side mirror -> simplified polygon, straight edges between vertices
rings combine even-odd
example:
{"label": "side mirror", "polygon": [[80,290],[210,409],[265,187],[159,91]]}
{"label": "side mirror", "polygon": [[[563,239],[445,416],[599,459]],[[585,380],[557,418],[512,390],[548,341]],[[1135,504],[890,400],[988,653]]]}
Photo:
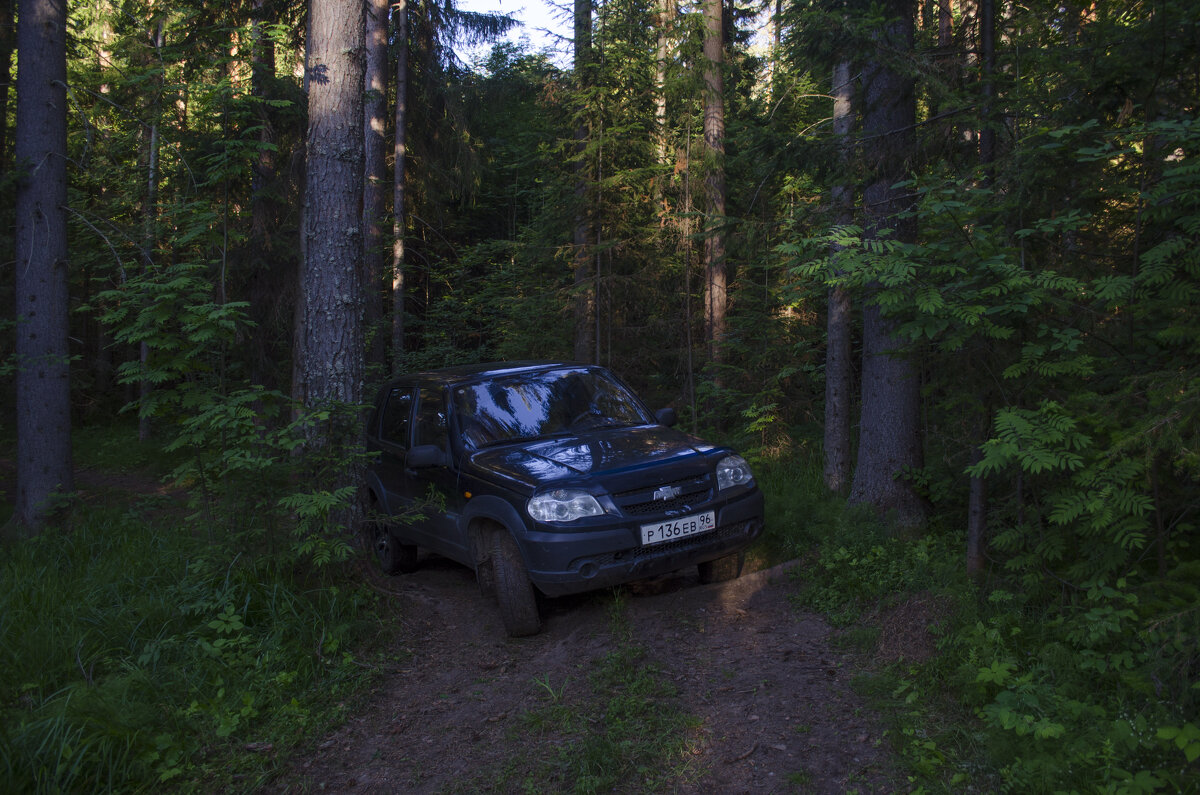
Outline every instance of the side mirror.
{"label": "side mirror", "polygon": [[411,469],[429,468],[435,466],[446,466],[449,462],[448,455],[436,445],[419,445],[408,450],[406,461],[406,466]]}
{"label": "side mirror", "polygon": [[667,407],[658,410],[655,414],[656,421],[663,426],[670,427],[674,426],[678,421],[676,412],[672,407]]}

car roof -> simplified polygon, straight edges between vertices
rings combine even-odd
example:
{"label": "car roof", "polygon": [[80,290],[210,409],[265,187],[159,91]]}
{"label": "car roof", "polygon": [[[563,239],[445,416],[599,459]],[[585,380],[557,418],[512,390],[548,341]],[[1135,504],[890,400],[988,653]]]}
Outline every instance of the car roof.
{"label": "car roof", "polygon": [[386,390],[398,385],[447,385],[478,380],[494,376],[548,371],[565,367],[576,368],[590,368],[595,366],[569,361],[522,360],[518,361],[477,363],[403,374],[391,380],[385,386]]}

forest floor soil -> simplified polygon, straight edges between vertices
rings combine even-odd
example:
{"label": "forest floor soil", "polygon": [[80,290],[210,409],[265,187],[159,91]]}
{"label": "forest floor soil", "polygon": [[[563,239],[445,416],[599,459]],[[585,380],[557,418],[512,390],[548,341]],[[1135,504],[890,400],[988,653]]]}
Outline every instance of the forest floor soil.
{"label": "forest floor soil", "polygon": [[609,591],[545,601],[543,632],[531,638],[507,639],[494,606],[480,596],[471,570],[431,556],[413,574],[371,578],[398,617],[387,641],[396,662],[344,724],[295,757],[269,788],[277,792],[415,793],[578,791],[564,757],[585,752],[587,732],[605,733],[614,717],[605,713],[606,693],[594,673],[622,653],[661,681],[661,708],[687,715],[683,738],[669,759],[654,760],[610,791],[696,793],[877,793],[903,790],[881,721],[850,685],[860,670],[855,657],[834,644],[830,627],[818,616],[797,607],[792,599],[794,563],[750,572],[725,583],[701,584],[694,574],[678,574]]}
{"label": "forest floor soil", "polygon": [[[835,642],[836,634],[822,618],[797,606],[793,598],[804,565],[795,562],[754,570],[760,563],[751,559],[741,577],[724,583],[701,584],[693,570],[613,589],[543,602],[543,631],[531,638],[507,638],[494,604],[481,597],[472,571],[447,560],[423,554],[417,572],[388,578],[364,561],[364,578],[378,592],[389,635],[376,643],[382,666],[369,691],[346,698],[348,719],[290,757],[261,793],[552,793],[591,790],[574,779],[564,758],[587,741],[587,732],[605,733],[614,717],[604,713],[607,684],[594,675],[614,659],[628,660],[662,681],[654,696],[662,710],[687,717],[669,758],[652,759],[626,781],[602,790],[625,793],[889,793],[907,790],[880,718],[850,685],[863,671],[864,657]],[[929,627],[941,618],[935,602],[918,598],[888,608],[873,617],[879,631],[871,662],[926,658],[934,652]],[[85,470],[75,473],[86,500],[108,493],[163,494],[166,490],[152,479]],[[12,462],[0,459],[0,485],[12,486]]]}

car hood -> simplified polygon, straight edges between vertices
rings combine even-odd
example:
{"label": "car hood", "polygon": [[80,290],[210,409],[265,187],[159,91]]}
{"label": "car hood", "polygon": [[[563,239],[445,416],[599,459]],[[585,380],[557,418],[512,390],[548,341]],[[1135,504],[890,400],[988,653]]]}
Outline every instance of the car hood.
{"label": "car hood", "polygon": [[558,437],[484,449],[470,457],[475,465],[531,487],[558,480],[568,480],[622,473],[674,461],[686,466],[686,459],[694,459],[698,464],[714,447],[680,431],[662,426],[639,426],[641,427],[604,430],[570,437]]}

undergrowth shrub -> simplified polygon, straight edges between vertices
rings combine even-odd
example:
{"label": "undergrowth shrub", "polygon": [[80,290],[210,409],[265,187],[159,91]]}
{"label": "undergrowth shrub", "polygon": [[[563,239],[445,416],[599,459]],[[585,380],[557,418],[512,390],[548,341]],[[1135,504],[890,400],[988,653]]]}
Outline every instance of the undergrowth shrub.
{"label": "undergrowth shrub", "polygon": [[1028,792],[1079,791],[1125,792],[1190,791],[1200,785],[1199,746],[1188,735],[1194,730],[1197,620],[1195,602],[1181,611],[1164,614],[1156,603],[1159,583],[1119,580],[1110,584],[1097,580],[1057,605],[1039,607],[1022,594],[998,589],[989,593],[974,623],[966,624],[948,638],[944,651],[959,664],[951,680],[957,693],[973,708],[986,736],[987,755],[1009,789]]}
{"label": "undergrowth shrub", "polygon": [[119,791],[152,790],[169,783],[188,789],[220,786],[234,775],[261,775],[264,763],[238,750],[250,744],[287,745],[330,714],[332,698],[349,694],[366,673],[349,652],[365,630],[364,591],[340,586],[322,572],[298,572],[272,558],[213,544],[170,516],[156,501],[149,508],[100,507],[66,533],[50,528],[37,538],[10,547],[0,565],[0,754],[0,790],[11,792]]}
{"label": "undergrowth shrub", "polygon": [[[823,613],[831,623],[852,635],[878,618],[886,606],[931,593],[946,607],[936,638],[938,653],[930,659],[873,664],[860,686],[883,712],[895,749],[908,766],[912,791],[1096,792],[1117,793],[1187,792],[1200,790],[1200,592],[1200,564],[1182,562],[1161,576],[1138,573],[1076,585],[1061,582],[1059,599],[1047,602],[1044,590],[1006,586],[1000,578],[981,585],[967,579],[962,534],[942,527],[918,538],[893,536],[878,519],[823,496],[814,472],[808,483],[815,495],[788,497],[768,513],[804,525],[786,528],[802,564],[793,573],[796,602]],[[762,471],[770,506],[772,482],[788,469]]]}

